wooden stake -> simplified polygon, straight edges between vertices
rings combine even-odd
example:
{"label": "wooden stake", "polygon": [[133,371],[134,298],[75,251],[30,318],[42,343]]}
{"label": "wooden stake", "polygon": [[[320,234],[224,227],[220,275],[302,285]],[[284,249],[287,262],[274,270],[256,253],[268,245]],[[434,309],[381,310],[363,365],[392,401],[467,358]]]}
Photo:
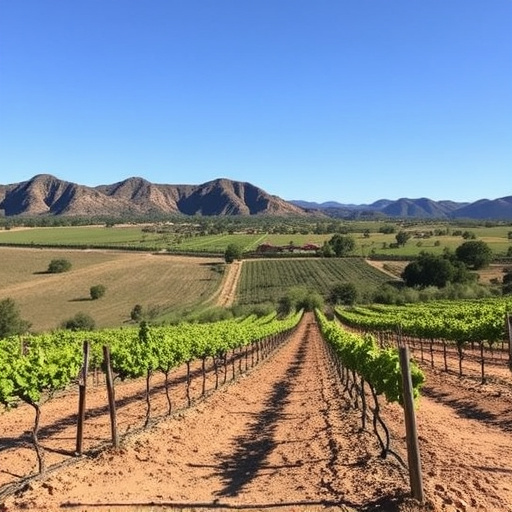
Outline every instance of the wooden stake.
{"label": "wooden stake", "polygon": [[78,456],[82,455],[83,449],[83,435],[85,419],[86,401],[86,397],[87,379],[89,363],[90,345],[89,341],[83,341],[83,363],[78,382],[79,386],[79,394],[78,417],[77,429],[76,448],[76,455]]}
{"label": "wooden stake", "polygon": [[421,463],[415,415],[412,383],[409,360],[409,350],[407,346],[401,346],[399,349],[400,362],[402,375],[403,393],[403,405],[405,417],[407,448],[410,483],[412,496],[422,504],[424,501],[424,495],[422,479]]}
{"label": "wooden stake", "polygon": [[110,358],[110,352],[108,346],[103,346],[104,364],[105,365],[106,377],[107,390],[109,403],[110,419],[111,423],[111,430],[112,444],[116,449],[119,445],[117,431],[116,414],[115,397],[112,372]]}
{"label": "wooden stake", "polygon": [[505,317],[505,325],[506,329],[505,329],[508,336],[509,352],[509,366],[512,371],[512,317],[508,312]]}

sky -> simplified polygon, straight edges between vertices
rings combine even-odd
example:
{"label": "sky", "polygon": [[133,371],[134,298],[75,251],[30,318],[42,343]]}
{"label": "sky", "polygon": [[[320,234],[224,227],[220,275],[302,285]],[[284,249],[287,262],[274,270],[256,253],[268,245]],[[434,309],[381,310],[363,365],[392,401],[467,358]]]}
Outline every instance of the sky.
{"label": "sky", "polygon": [[219,177],[248,182],[284,199],[362,204],[384,199],[427,197],[434,200],[472,201],[512,196],[512,0],[0,0],[0,185],[18,183],[43,173],[87,186],[110,184],[135,176],[160,184],[201,184]]}

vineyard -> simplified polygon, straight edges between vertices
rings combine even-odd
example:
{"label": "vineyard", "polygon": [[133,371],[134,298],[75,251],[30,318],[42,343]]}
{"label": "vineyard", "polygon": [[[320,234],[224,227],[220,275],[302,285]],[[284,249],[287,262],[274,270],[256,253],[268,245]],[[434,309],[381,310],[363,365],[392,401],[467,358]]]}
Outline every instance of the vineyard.
{"label": "vineyard", "polygon": [[[335,506],[339,510],[421,510],[410,501],[400,379],[396,350],[382,345],[379,336],[351,333],[318,312],[316,321],[310,312],[298,323],[299,315],[282,322],[270,317],[161,328],[129,328],[92,334],[83,446],[84,457],[77,457],[77,380],[82,364],[83,333],[2,342],[3,358],[0,386],[3,403],[19,402],[19,406],[1,414],[0,476],[5,509],[55,510],[65,507],[92,510],[103,507],[143,510],[156,507],[201,509],[212,505],[241,509],[322,510]],[[507,434],[512,428],[510,381],[492,379],[480,386],[469,376],[434,369],[417,357],[412,372],[428,510],[507,511],[512,501],[512,492],[507,483],[512,443]],[[117,377],[115,387],[120,448],[112,449],[113,441],[100,346],[111,347],[111,365]],[[47,468],[46,478],[27,482],[23,478],[38,471]],[[25,490],[12,495],[8,490],[21,487]]]}
{"label": "vineyard", "polygon": [[[482,384],[487,381],[489,368],[500,374],[494,377],[503,381],[510,379],[508,342],[509,332],[506,317],[512,310],[512,300],[507,298],[461,301],[437,301],[421,304],[411,304],[404,306],[388,306],[378,305],[346,309],[336,308],[336,314],[342,323],[359,331],[376,333],[381,346],[395,346],[399,343],[407,343],[422,363],[428,362],[432,368],[436,367],[445,371],[455,371],[460,378],[469,372],[473,377],[477,374]],[[465,367],[464,361],[471,363]]]}
{"label": "vineyard", "polygon": [[[214,379],[214,389],[228,380],[228,369],[230,380],[257,364],[279,345],[300,319],[300,313],[283,320],[278,320],[273,316],[260,318],[252,317],[237,321],[217,322],[213,324],[183,324],[174,327],[152,328],[142,323],[140,328],[105,330],[92,333],[70,332],[0,340],[0,399],[7,422],[12,414],[15,419],[18,405],[30,406],[35,414],[31,438],[40,474],[46,470],[46,451],[39,440],[41,414],[59,392],[66,393],[80,381],[84,387],[91,378],[97,383],[103,370],[107,379],[110,371],[122,382],[145,378],[145,417],[143,426],[147,427],[152,421],[152,397],[159,388],[166,400],[166,415],[171,416],[174,407],[171,395],[171,375],[176,369],[185,367],[184,385],[187,408],[192,404],[191,384],[192,376],[191,366],[199,363],[201,387],[200,398],[207,395],[207,376]],[[151,387],[151,381],[155,374],[163,374],[163,386]],[[8,458],[10,446],[3,446],[1,455]],[[77,450],[61,446],[58,450],[72,454]],[[84,357],[84,339],[87,339],[87,357]],[[112,432],[112,441],[117,444],[117,433]],[[8,483],[1,478],[0,485]],[[98,447],[93,445],[88,450]]]}
{"label": "vineyard", "polygon": [[370,292],[391,278],[369,265],[362,258],[333,258],[331,259],[275,259],[249,260],[244,261],[237,293],[237,301],[242,304],[262,303],[267,301],[275,302],[286,293],[288,289],[297,286],[302,286],[318,291],[322,296],[328,297],[334,283],[352,282],[356,285],[363,295]]}
{"label": "vineyard", "polygon": [[[512,427],[510,357],[505,315],[512,311],[511,299],[498,298],[462,301],[439,301],[401,306],[370,305],[336,309],[328,317],[321,311],[279,319],[275,313],[203,324],[151,325],[146,323],[88,332],[55,331],[0,340],[0,510],[116,509],[127,510],[235,508],[239,509],[373,511],[505,512],[512,509],[512,488],[508,483],[512,462]],[[288,289],[300,285],[327,295],[334,282],[353,282],[364,293],[391,279],[359,258],[292,259],[246,260],[225,278],[226,298],[238,300],[247,304],[278,300]],[[415,401],[426,498],[425,508],[410,500],[402,379],[397,346],[408,346],[413,358],[411,365],[412,393]],[[174,293],[182,296],[190,283],[203,282],[203,297],[214,299],[220,276],[212,262],[202,260],[180,268],[170,265],[171,257],[147,254],[161,275],[184,281]],[[54,278],[40,271],[48,260],[46,251],[31,250],[31,272],[15,256],[17,249],[2,249],[9,257],[4,288],[23,290]],[[76,254],[75,276],[94,274],[98,268],[113,270],[121,257],[134,274],[145,270],[138,254],[95,252]],[[66,293],[66,280],[61,281],[61,293]]]}

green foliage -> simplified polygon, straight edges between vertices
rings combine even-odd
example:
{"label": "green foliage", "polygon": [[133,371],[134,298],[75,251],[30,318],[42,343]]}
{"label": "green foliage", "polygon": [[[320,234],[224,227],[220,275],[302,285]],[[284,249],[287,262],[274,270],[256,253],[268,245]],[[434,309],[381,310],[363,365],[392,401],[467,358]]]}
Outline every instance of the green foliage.
{"label": "green foliage", "polygon": [[313,311],[317,308],[323,308],[323,297],[318,292],[299,286],[290,289],[285,296],[281,297],[278,306],[278,312],[281,316],[285,316],[296,311],[302,310],[309,311]]}
{"label": "green foliage", "polygon": [[62,273],[70,270],[72,266],[71,262],[69,260],[65,259],[53,259],[50,263],[47,270],[48,273]]}
{"label": "green foliage", "polygon": [[502,280],[502,292],[504,295],[508,295],[512,294],[512,270],[508,269],[505,273]]}
{"label": "green foliage", "polygon": [[405,231],[400,231],[395,235],[396,243],[400,246],[404,246],[411,237],[411,234]]}
{"label": "green foliage", "polygon": [[464,264],[446,255],[440,256],[425,252],[422,252],[418,258],[407,265],[401,275],[407,286],[414,287],[414,286],[425,287],[430,286],[443,287],[450,283],[461,283],[470,282],[476,278],[468,272]]}
{"label": "green foliage", "polygon": [[336,314],[345,325],[362,330],[374,332],[396,332],[399,325],[402,334],[417,338],[430,339],[442,339],[462,343],[469,341],[493,343],[505,339],[505,326],[504,321],[505,313],[512,310],[512,302],[510,298],[485,298],[470,300],[441,300],[418,304],[413,304],[390,306],[376,305],[368,307],[359,306],[350,310],[340,308],[336,308]]}
{"label": "green foliage", "polygon": [[335,285],[332,289],[329,297],[329,301],[333,304],[338,304],[351,305],[355,303],[357,299],[358,295],[357,287],[353,283],[347,282],[349,283],[340,283]]}
{"label": "green foliage", "polygon": [[[354,371],[373,387],[377,395],[383,394],[389,402],[397,402],[403,405],[403,394],[401,370],[399,362],[398,349],[380,349],[374,337],[370,335],[360,335],[351,333],[345,330],[335,321],[328,321],[326,317],[317,310],[316,314],[322,334],[327,343],[331,345],[343,366]],[[413,395],[416,400],[419,396],[421,387],[425,379],[422,371],[411,360],[411,373],[413,388]]]}
{"label": "green foliage", "polygon": [[323,245],[320,251],[321,256],[326,257],[326,258],[333,257],[335,256],[335,252],[333,247],[327,240]]}
{"label": "green foliage", "polygon": [[355,248],[355,239],[351,236],[339,234],[334,234],[328,242],[337,257],[345,257],[349,255]]}
{"label": "green foliage", "polygon": [[130,314],[130,317],[133,321],[138,322],[142,320],[143,318],[143,309],[142,305],[138,304],[136,304],[133,308]]}
{"label": "green foliage", "polygon": [[62,328],[73,331],[90,331],[95,329],[95,322],[93,318],[89,315],[83,312],[77,312],[71,319],[65,320],[62,324]]}
{"label": "green foliage", "polygon": [[468,241],[459,246],[455,251],[456,256],[460,261],[464,262],[467,266],[476,270],[488,266],[493,257],[493,253],[488,244],[482,241]]}
{"label": "green foliage", "polygon": [[106,287],[101,284],[97,284],[99,285],[95,285],[90,288],[90,296],[92,300],[96,300],[104,296],[106,292]]}
{"label": "green foliage", "polygon": [[392,234],[396,232],[395,226],[387,224],[385,225],[380,227],[379,229],[379,233],[388,234]]}
{"label": "green foliage", "polygon": [[14,300],[10,298],[7,298],[0,301],[0,339],[10,336],[25,333],[30,327],[30,323],[21,319],[19,309]]}
{"label": "green foliage", "polygon": [[242,256],[242,251],[240,247],[238,245],[234,244],[229,244],[226,248],[224,254],[224,258],[226,263],[232,263],[236,260],[240,260]]}
{"label": "green foliage", "polygon": [[327,301],[334,283],[352,282],[357,288],[361,298],[368,297],[380,286],[389,280],[388,276],[370,265],[361,258],[352,257],[347,258],[263,259],[245,260],[242,266],[240,279],[237,290],[237,304],[253,304],[273,302],[275,305],[292,288],[299,286],[316,291]]}

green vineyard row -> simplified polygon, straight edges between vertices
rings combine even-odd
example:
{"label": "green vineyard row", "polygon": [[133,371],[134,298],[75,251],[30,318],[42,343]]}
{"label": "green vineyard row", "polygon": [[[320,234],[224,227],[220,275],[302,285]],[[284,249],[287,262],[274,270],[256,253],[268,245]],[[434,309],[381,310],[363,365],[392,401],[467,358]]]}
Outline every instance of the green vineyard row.
{"label": "green vineyard row", "polygon": [[250,345],[252,343],[289,330],[297,325],[301,317],[301,312],[280,321],[273,315],[258,318],[254,316],[241,320],[229,320],[206,324],[180,324],[176,326],[128,328],[112,329],[90,332],[80,332],[60,331],[46,334],[0,339],[0,404],[9,407],[20,401],[36,406],[58,390],[63,389],[77,380],[83,361],[83,340],[89,340],[91,348],[89,368],[100,368],[103,360],[103,347],[108,346],[110,350],[112,369],[121,379],[141,377],[150,371],[168,372],[173,368],[194,359],[225,354],[229,350]]}
{"label": "green vineyard row", "polygon": [[393,306],[377,305],[366,307],[356,307],[348,309],[337,307],[336,314],[340,321],[346,325],[361,330],[375,332],[391,332],[424,339],[440,339],[461,344],[468,342],[486,342],[491,345],[507,338],[505,317],[507,313],[512,312],[512,298],[493,298],[483,299],[452,301],[435,301],[419,304],[409,304],[402,306]]}
{"label": "green vineyard row", "polygon": [[[376,395],[384,395],[388,402],[394,402],[403,403],[403,389],[399,353],[396,348],[379,348],[375,337],[370,334],[363,335],[352,333],[344,329],[335,321],[328,320],[324,314],[317,310],[316,315],[323,338],[330,345],[343,367],[350,371],[354,372],[372,387]],[[411,362],[411,374],[414,399],[418,398],[420,394],[420,389],[425,379],[423,372],[415,363]]]}

